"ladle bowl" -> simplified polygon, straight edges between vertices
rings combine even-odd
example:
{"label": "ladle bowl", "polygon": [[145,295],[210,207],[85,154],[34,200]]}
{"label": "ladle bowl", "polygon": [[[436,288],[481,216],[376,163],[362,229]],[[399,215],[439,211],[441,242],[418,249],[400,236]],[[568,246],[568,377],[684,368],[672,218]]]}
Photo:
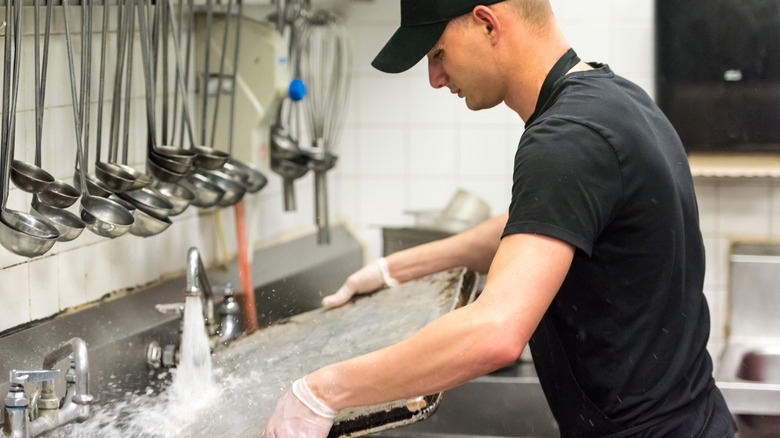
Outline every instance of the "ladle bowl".
{"label": "ladle bowl", "polygon": [[175,183],[181,180],[186,174],[169,170],[162,166],[161,166],[150,157],[147,160],[147,167],[152,176],[156,179],[163,182],[170,183]]}
{"label": "ladle bowl", "polygon": [[148,187],[140,190],[118,193],[119,197],[133,204],[138,208],[143,208],[153,213],[158,216],[168,216],[169,212],[173,209],[173,204],[164,197]]}
{"label": "ladle bowl", "polygon": [[260,191],[268,182],[266,176],[252,165],[243,161],[230,158],[224,165],[222,170],[225,174],[229,175],[237,182],[244,186],[248,193],[254,193]]}
{"label": "ladle bowl", "polygon": [[[107,185],[89,175],[86,175],[86,191],[88,195],[100,197],[107,198],[114,192]],[[83,194],[85,191],[81,183],[80,171],[76,171],[74,178],[75,187]]]}
{"label": "ladle bowl", "polygon": [[210,170],[218,170],[227,162],[230,157],[227,153],[209,147],[201,146],[194,146],[193,149],[197,154],[197,155],[194,161],[195,166],[201,169]]}
{"label": "ladle bowl", "polygon": [[134,222],[133,215],[126,209],[116,202],[112,200],[95,196],[86,196],[82,198],[81,204],[80,215],[86,226],[93,233],[103,237],[111,238],[115,238],[127,233]]}
{"label": "ladle bowl", "polygon": [[143,172],[139,171],[132,167],[127,165],[118,163],[114,163],[114,164],[133,176],[135,180],[132,186],[127,190],[137,190],[141,189],[150,185],[151,179],[149,175]]}
{"label": "ladle bowl", "polygon": [[107,199],[109,199],[115,202],[123,207],[129,212],[134,215],[136,208],[136,206],[132,203],[120,198],[117,194],[113,194]]}
{"label": "ladle bowl", "polygon": [[60,236],[56,228],[44,221],[29,214],[14,210],[4,209],[0,215],[0,244],[8,250],[16,254],[30,258],[39,256],[49,251]]}
{"label": "ladle bowl", "polygon": [[183,164],[192,165],[197,157],[197,153],[191,150],[172,146],[159,146],[152,149],[151,153],[159,155],[172,160],[177,161]]}
{"label": "ladle bowl", "polygon": [[222,199],[225,194],[225,190],[212,181],[210,178],[200,173],[195,173],[182,180],[181,185],[192,192],[195,196],[191,203],[195,206],[201,208],[209,208],[215,206]]}
{"label": "ladle bowl", "polygon": [[156,190],[174,206],[168,214],[170,216],[175,216],[183,212],[192,202],[195,198],[195,194],[187,188],[179,184],[171,183],[166,183],[158,181],[153,184],[153,188]]}
{"label": "ladle bowl", "polygon": [[131,234],[141,237],[148,237],[156,235],[166,230],[172,223],[171,219],[166,215],[159,215],[152,211],[138,205],[134,213],[135,221],[129,230]]}
{"label": "ladle bowl", "polygon": [[215,184],[226,192],[216,204],[222,207],[228,207],[234,205],[239,202],[246,193],[246,189],[240,184],[232,180],[230,176],[222,172],[216,171],[201,171],[206,176]]}
{"label": "ladle bowl", "polygon": [[45,204],[60,208],[65,208],[69,207],[75,203],[81,195],[81,192],[73,186],[64,182],[59,180],[56,180],[46,188],[47,189],[37,194],[40,201]]}
{"label": "ladle bowl", "polygon": [[135,177],[121,167],[113,163],[105,162],[97,162],[95,165],[95,174],[98,180],[101,182],[112,191],[117,192],[122,192],[130,189],[135,183]]}
{"label": "ladle bowl", "polygon": [[148,157],[148,159],[154,162],[161,167],[172,172],[185,174],[190,172],[192,169],[192,164],[188,162],[183,162],[173,158],[163,155],[158,154],[154,152],[151,152]]}
{"label": "ladle bowl", "polygon": [[64,242],[71,241],[80,236],[85,228],[85,225],[78,216],[67,210],[38,202],[34,199],[31,207],[30,214],[42,220],[57,229],[59,233],[59,237],[56,241]]}
{"label": "ladle bowl", "polygon": [[13,160],[11,167],[11,179],[18,188],[29,193],[38,193],[47,189],[56,179],[46,171],[39,167],[19,160]]}

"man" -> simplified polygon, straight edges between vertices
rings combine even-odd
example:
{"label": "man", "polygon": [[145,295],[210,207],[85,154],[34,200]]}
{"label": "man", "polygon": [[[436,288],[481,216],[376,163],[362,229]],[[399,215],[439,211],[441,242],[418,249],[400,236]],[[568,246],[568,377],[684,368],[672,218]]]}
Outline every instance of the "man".
{"label": "man", "polygon": [[293,390],[280,401],[266,431],[266,437],[325,437],[337,410],[440,392],[513,362],[528,343],[540,380],[563,437],[733,437],[736,428],[712,376],[712,362],[705,348],[709,332],[709,312],[703,295],[704,257],[694,190],[686,156],[677,134],[650,98],[637,86],[614,74],[606,65],[581,63],[562,34],[547,0],[401,0],[401,26],[372,63],[385,72],[404,72],[427,54],[431,86],[456,93],[474,111],[505,103],[527,123],[515,157],[512,197],[508,212],[461,234],[390,255],[354,273],[336,294],[323,300],[325,305],[339,305],[356,294],[403,282],[457,265],[488,273],[484,290],[475,302],[439,318],[408,339],[388,348],[323,368],[294,383]]}

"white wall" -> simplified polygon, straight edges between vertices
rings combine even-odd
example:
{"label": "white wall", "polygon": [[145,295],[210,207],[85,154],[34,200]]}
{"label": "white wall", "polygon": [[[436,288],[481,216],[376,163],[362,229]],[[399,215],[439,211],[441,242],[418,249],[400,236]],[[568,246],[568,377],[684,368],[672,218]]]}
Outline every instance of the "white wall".
{"label": "white wall", "polygon": [[[523,123],[516,114],[504,107],[473,113],[446,90],[434,90],[428,84],[425,61],[401,75],[388,75],[374,70],[369,63],[398,25],[399,2],[384,0],[348,4],[347,9],[348,25],[355,42],[355,87],[338,170],[339,181],[338,198],[340,212],[355,223],[369,247],[369,259],[381,254],[381,225],[397,226],[411,224],[411,217],[401,213],[405,210],[442,207],[459,186],[468,189],[488,200],[495,214],[507,209],[509,201],[512,162],[517,142],[523,130]],[[743,237],[763,239],[780,237],[780,181],[758,180],[696,179],[696,185],[707,254],[705,289],[711,308],[714,340],[722,340],[725,323],[729,239]],[[650,0],[553,0],[553,8],[571,44],[583,59],[608,63],[617,73],[634,81],[654,96],[654,2]]]}
{"label": "white wall", "polygon": [[[474,113],[446,91],[430,89],[424,63],[401,75],[388,75],[374,71],[369,62],[398,25],[398,0],[377,0],[343,3],[355,50],[354,85],[337,168],[331,179],[332,216],[353,225],[367,245],[369,260],[381,254],[381,227],[411,224],[411,218],[402,211],[442,207],[458,187],[468,188],[489,201],[495,214],[508,208],[514,150],[524,127],[522,121],[505,107]],[[0,248],[0,331],[97,299],[109,292],[146,283],[183,269],[185,250],[196,244],[208,261],[221,258],[214,213],[200,214],[192,208],[174,219],[174,225],[161,235],[145,239],[129,235],[112,240],[99,238],[87,232],[73,243],[58,243],[50,253],[30,261]],[[696,180],[708,259],[706,291],[713,312],[713,336],[720,339],[725,325],[728,242],[732,237],[780,238],[780,182],[768,180],[706,180]],[[553,6],[573,46],[583,59],[608,62],[615,71],[641,84],[649,93],[654,94],[653,0],[553,0]],[[56,16],[47,101],[43,165],[59,178],[70,178],[74,151],[73,132],[61,16]],[[313,219],[311,174],[297,181],[298,212],[282,213],[281,179],[269,173],[269,186],[249,199],[248,210],[253,213],[252,232],[257,243],[309,228]],[[30,74],[23,74],[19,117],[20,135],[17,145],[32,162],[34,139]],[[140,63],[136,63],[133,144],[141,141],[145,126]],[[221,210],[229,255],[235,252],[232,209]],[[26,210],[31,197],[13,189],[9,207]],[[25,27],[25,54],[32,51],[32,28],[29,24]],[[142,165],[143,152],[140,144],[131,164]],[[32,58],[25,58],[25,68],[31,71]],[[93,88],[93,106],[97,95]]]}

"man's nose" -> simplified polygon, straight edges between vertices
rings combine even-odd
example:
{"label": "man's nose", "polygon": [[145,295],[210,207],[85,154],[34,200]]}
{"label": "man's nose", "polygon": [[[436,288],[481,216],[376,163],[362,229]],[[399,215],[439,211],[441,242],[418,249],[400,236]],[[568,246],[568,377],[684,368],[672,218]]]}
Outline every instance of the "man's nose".
{"label": "man's nose", "polygon": [[436,62],[429,59],[428,65],[429,75],[429,81],[431,86],[436,89],[444,87],[448,82],[448,77],[441,67],[439,63]]}

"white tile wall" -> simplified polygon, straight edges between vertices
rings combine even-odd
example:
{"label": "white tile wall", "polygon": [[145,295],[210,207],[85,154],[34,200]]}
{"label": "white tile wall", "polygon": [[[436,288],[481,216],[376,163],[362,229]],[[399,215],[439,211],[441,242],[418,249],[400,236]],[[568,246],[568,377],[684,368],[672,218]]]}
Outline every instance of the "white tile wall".
{"label": "white tile wall", "polygon": [[[403,211],[442,208],[459,186],[475,192],[489,202],[494,214],[507,209],[511,186],[511,170],[515,147],[524,127],[522,121],[504,106],[474,113],[446,90],[434,90],[428,85],[427,66],[423,62],[405,74],[387,75],[374,71],[369,62],[397,26],[399,9],[397,0],[379,0],[368,2],[341,2],[355,52],[352,92],[336,170],[330,177],[331,215],[351,224],[367,247],[367,260],[381,254],[381,226],[411,225],[412,217]],[[128,235],[109,241],[88,233],[71,243],[58,243],[49,254],[31,261],[0,248],[0,331],[100,297],[104,293],[153,281],[162,275],[182,269],[186,248],[196,244],[207,261],[223,257],[215,214],[188,210],[162,235],[146,239]],[[727,315],[728,255],[730,239],[780,237],[780,181],[696,180],[701,219],[708,259],[705,289],[713,315],[713,339],[722,338]],[[584,2],[577,0],[553,0],[553,7],[574,48],[586,60],[608,62],[618,73],[631,79],[654,95],[653,0],[603,0]],[[75,148],[61,11],[55,11],[43,140],[43,166],[59,178],[71,180]],[[298,210],[283,213],[281,179],[271,172],[268,187],[248,201],[247,212],[255,242],[295,228],[311,227],[313,216],[311,174],[295,182]],[[143,144],[146,125],[140,61],[134,67],[131,145]],[[33,155],[32,102],[26,97],[20,101],[20,153],[30,160]],[[233,213],[223,209],[222,222],[229,253],[235,249]],[[8,205],[25,210],[30,196],[13,189]],[[142,147],[132,146],[130,164],[142,165]],[[25,27],[25,53],[29,52],[30,16]],[[24,97],[33,84],[23,77]],[[107,89],[111,89],[112,75],[107,76]],[[93,104],[97,104],[97,89],[95,84]]]}

